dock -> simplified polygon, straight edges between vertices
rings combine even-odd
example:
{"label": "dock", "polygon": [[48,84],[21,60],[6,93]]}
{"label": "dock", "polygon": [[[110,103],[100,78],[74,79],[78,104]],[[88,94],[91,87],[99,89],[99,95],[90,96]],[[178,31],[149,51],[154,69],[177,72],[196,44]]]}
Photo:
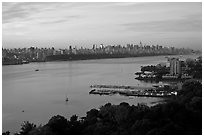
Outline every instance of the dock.
{"label": "dock", "polygon": [[164,90],[160,88],[154,87],[145,87],[133,86],[129,86],[107,85],[91,85],[91,92],[90,90],[89,94],[108,95],[112,95],[117,94],[125,96],[136,96],[153,97],[166,97],[175,96],[177,95],[177,91],[168,90]]}

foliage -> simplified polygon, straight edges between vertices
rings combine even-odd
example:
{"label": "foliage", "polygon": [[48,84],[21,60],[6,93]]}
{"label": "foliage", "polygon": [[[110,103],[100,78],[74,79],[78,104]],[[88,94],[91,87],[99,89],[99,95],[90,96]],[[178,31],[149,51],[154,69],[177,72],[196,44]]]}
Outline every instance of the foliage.
{"label": "foliage", "polygon": [[2,135],[10,135],[10,131],[5,131],[7,132],[3,132]]}
{"label": "foliage", "polygon": [[179,102],[183,104],[185,104],[186,107],[188,107],[188,109],[192,109],[194,111],[200,111],[201,114],[202,108],[202,85],[199,81],[195,80],[188,80],[182,85],[182,89],[179,94],[180,94],[180,97],[178,101]]}
{"label": "foliage", "polygon": [[142,72],[147,71],[148,71],[152,72],[157,75],[158,78],[160,78],[164,75],[168,74],[169,72],[169,67],[163,66],[157,66],[152,65],[148,66],[143,66],[141,69]]}
{"label": "foliage", "polygon": [[49,121],[47,124],[47,126],[51,128],[54,133],[59,134],[64,134],[65,133],[65,129],[68,125],[68,123],[67,119],[62,116],[58,115],[57,116],[53,116]]}
{"label": "foliage", "polygon": [[156,66],[151,65],[149,66],[145,66],[141,67],[141,71],[144,72],[145,71],[156,72],[157,68]]}
{"label": "foliage", "polygon": [[25,122],[21,125],[21,129],[20,134],[22,135],[26,135],[32,130],[36,128],[36,125],[27,121],[23,121]]}
{"label": "foliage", "polygon": [[201,79],[202,77],[202,57],[201,56],[196,59],[198,60],[187,60],[186,63],[188,67],[187,73],[190,75],[191,75],[195,78]]}

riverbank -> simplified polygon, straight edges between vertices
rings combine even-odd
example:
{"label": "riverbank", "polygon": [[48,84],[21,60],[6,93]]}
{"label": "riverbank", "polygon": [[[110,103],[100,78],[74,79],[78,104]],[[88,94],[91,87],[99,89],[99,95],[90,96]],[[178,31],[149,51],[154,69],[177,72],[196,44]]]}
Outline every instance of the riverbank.
{"label": "riverbank", "polygon": [[47,56],[45,60],[46,61],[67,61],[78,60],[82,60],[99,59],[106,59],[117,58],[121,58],[138,57],[143,57],[160,56],[164,56],[175,55],[179,55],[177,54],[139,54],[137,55],[133,54],[135,55],[129,54],[72,54],[68,55],[69,54],[65,55],[55,55]]}
{"label": "riverbank", "polygon": [[[12,61],[14,60],[8,61],[2,61],[2,65],[19,65],[26,64],[34,62],[45,62],[62,61],[71,61],[86,60],[103,59],[125,58],[140,57],[153,57],[166,56],[181,55],[179,54],[141,54],[137,55],[125,54],[73,54],[69,55],[68,54],[64,55],[55,55],[47,56],[45,59],[41,60],[30,60],[24,61],[18,60]],[[184,54],[182,55],[186,55],[188,54]]]}
{"label": "riverbank", "polygon": [[13,60],[11,61],[2,61],[2,65],[16,65],[29,64],[29,61],[23,61]]}
{"label": "riverbank", "polygon": [[34,62],[46,62],[41,60],[39,61],[31,61],[33,62],[28,61],[14,60],[10,61],[2,61],[2,66],[11,65],[19,65],[28,64]]}

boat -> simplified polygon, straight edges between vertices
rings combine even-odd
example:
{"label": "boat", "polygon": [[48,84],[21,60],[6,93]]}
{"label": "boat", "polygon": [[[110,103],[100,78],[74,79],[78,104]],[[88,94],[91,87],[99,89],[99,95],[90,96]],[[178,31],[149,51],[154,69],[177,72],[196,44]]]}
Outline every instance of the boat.
{"label": "boat", "polygon": [[66,97],[65,101],[68,102],[68,97]]}
{"label": "boat", "polygon": [[[95,91],[97,90],[95,89],[93,89],[88,93],[91,94]],[[92,87],[92,86],[91,85],[91,87]]]}
{"label": "boat", "polygon": [[39,71],[39,69],[34,70],[37,71]]}
{"label": "boat", "polygon": [[24,64],[28,64],[30,62],[28,61],[23,60],[22,63]]}

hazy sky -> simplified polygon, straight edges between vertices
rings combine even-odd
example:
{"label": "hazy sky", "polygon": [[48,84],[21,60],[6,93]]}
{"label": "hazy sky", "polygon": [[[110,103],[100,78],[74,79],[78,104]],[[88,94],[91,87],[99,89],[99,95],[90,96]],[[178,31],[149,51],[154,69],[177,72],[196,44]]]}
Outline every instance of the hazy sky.
{"label": "hazy sky", "polygon": [[2,5],[2,19],[3,23],[2,25],[3,47],[7,48],[16,47],[28,47],[32,46],[43,47],[49,47],[53,46],[57,48],[64,48],[70,45],[81,47],[90,47],[94,44],[120,44],[125,45],[129,43],[137,44],[141,41],[145,44],[157,44],[165,46],[184,47],[189,47],[195,49],[202,49],[202,3],[160,3],[156,2],[152,3],[104,3],[49,3],[30,3],[32,2],[24,3],[20,2],[16,3],[3,3]]}

